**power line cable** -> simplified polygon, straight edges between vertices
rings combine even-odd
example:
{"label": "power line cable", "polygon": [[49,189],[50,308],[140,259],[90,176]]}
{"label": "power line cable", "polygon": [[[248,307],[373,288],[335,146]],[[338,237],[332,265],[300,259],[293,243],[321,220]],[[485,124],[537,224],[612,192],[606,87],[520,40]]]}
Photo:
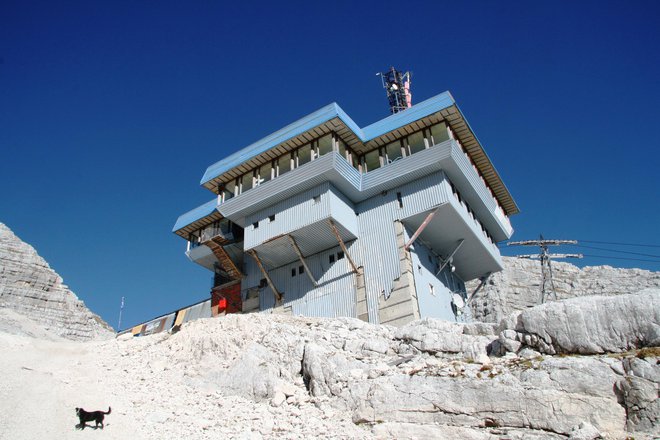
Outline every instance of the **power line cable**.
{"label": "power line cable", "polygon": [[634,261],[652,262],[656,263],[660,263],[660,260],[641,259],[633,258],[621,257],[607,256],[597,255],[587,254],[583,254],[584,257],[602,258],[607,259],[627,260]]}
{"label": "power line cable", "polygon": [[605,248],[589,246],[576,244],[569,244],[569,246],[574,246],[576,247],[592,249],[618,253],[622,253],[634,255],[645,256],[649,257],[660,258],[660,255],[658,255],[642,253],[626,251]]}
{"label": "power line cable", "polygon": [[[584,240],[577,240],[578,242],[583,243],[605,244],[621,246],[649,247],[654,248],[660,248],[660,245],[651,244],[635,243],[613,242],[602,241]],[[508,242],[509,241],[498,242],[497,245],[499,247],[506,247]]]}
{"label": "power line cable", "polygon": [[628,246],[649,247],[660,248],[660,245],[651,244],[631,243],[615,242],[595,241],[583,240],[579,240],[577,241],[585,243],[606,244]]}

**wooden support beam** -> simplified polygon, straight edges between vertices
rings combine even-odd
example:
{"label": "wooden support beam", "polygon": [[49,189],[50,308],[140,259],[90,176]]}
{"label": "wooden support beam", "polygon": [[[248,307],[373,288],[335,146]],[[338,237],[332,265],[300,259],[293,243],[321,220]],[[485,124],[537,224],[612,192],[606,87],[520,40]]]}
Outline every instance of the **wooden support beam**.
{"label": "wooden support beam", "polygon": [[269,286],[273,292],[275,297],[276,302],[282,300],[282,295],[277,289],[271,279],[268,273],[265,269],[257,253],[254,249],[249,249],[251,250],[246,251],[254,258],[266,280]]}
{"label": "wooden support beam", "polygon": [[410,247],[418,237],[428,225],[433,218],[439,209],[441,207],[439,206],[434,209],[434,210],[430,212],[422,223],[417,229],[409,241],[405,244],[404,248],[407,252]]}
{"label": "wooden support beam", "polygon": [[293,236],[289,234],[286,234],[294,250],[298,256],[301,262],[304,267],[306,273],[309,278],[314,286],[316,288],[318,284],[312,275],[311,271],[307,265],[302,253]]}
{"label": "wooden support beam", "polygon": [[359,273],[358,269],[356,265],[350,255],[342,239],[336,226],[331,218],[329,217],[328,222],[343,251],[351,266],[353,270],[356,274]]}

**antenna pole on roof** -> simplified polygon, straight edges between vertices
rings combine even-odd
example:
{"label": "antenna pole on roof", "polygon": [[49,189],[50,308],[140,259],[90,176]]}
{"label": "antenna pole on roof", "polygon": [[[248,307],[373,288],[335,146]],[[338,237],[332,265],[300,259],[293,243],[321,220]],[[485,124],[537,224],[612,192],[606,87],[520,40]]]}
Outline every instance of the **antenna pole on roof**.
{"label": "antenna pole on roof", "polygon": [[412,107],[411,80],[412,72],[407,72],[403,73],[392,67],[386,72],[380,72],[376,74],[381,77],[382,83],[386,91],[391,113],[394,114]]}

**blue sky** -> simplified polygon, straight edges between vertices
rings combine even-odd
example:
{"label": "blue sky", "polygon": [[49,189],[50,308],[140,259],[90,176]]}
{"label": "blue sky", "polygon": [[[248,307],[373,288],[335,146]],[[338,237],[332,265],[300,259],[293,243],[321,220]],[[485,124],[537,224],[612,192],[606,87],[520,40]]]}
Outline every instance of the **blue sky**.
{"label": "blue sky", "polygon": [[[522,210],[512,218],[516,240],[546,237],[588,240],[585,245],[637,253],[614,253],[588,248],[563,248],[557,250],[653,261],[585,257],[581,264],[660,269],[660,247],[624,247],[590,242],[617,242],[659,245],[660,144],[657,129],[660,119],[660,5],[656,2],[407,2],[402,10],[402,2],[275,2],[226,5],[219,2],[53,2],[3,1],[0,11],[0,220],[38,251],[92,310],[116,328],[121,296],[126,297],[122,328],[208,297],[210,273],[185,259],[185,242],[170,231],[178,215],[211,199],[214,195],[197,185],[208,165],[331,102],[337,102],[361,127],[388,116],[387,101],[376,73],[392,65],[413,72],[413,103],[450,90]],[[503,254],[531,251],[507,248]]]}

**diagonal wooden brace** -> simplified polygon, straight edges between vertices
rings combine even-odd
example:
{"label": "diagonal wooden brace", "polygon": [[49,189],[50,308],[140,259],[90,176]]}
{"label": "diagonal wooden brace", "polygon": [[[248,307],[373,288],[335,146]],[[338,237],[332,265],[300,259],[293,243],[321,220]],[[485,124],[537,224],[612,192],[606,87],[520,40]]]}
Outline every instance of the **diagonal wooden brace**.
{"label": "diagonal wooden brace", "polygon": [[317,281],[314,279],[310,270],[306,263],[301,251],[295,240],[293,236],[289,234],[286,234],[294,250],[298,256],[301,262],[304,267],[306,273],[314,286],[317,287]]}
{"label": "diagonal wooden brace", "polygon": [[355,263],[351,257],[344,243],[334,222],[331,218],[328,218],[328,222],[338,242],[350,264],[353,270],[356,274],[359,273],[358,269]]}
{"label": "diagonal wooden brace", "polygon": [[431,221],[439,209],[441,207],[439,206],[429,213],[425,219],[415,232],[408,242],[405,244],[404,248],[407,252],[410,247]]}
{"label": "diagonal wooden brace", "polygon": [[265,269],[257,253],[254,249],[249,249],[251,250],[246,251],[254,258],[269,286],[273,292],[275,297],[276,302],[282,300],[282,295],[277,289],[271,279],[268,273]]}

